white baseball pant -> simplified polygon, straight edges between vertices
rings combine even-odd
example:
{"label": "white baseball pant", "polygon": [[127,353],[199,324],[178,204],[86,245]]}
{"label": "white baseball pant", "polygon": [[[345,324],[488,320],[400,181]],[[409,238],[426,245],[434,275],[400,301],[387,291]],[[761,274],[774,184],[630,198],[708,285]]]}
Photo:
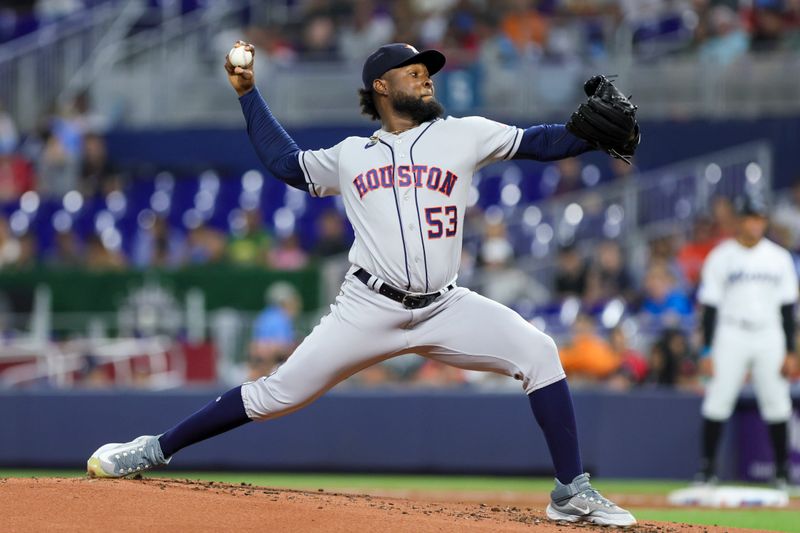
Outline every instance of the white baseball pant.
{"label": "white baseball pant", "polygon": [[727,420],[731,415],[749,369],[761,417],[768,423],[784,422],[790,418],[792,409],[789,382],[781,375],[780,370],[786,354],[784,333],[780,328],[767,328],[755,330],[743,329],[735,325],[722,322],[715,332],[711,355],[713,364],[713,375],[708,384],[701,412],[705,418],[718,421]]}

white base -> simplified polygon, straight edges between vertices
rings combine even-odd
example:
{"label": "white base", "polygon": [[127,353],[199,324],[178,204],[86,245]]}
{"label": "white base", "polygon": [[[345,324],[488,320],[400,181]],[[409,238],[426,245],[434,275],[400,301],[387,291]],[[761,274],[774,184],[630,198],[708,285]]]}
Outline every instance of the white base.
{"label": "white base", "polygon": [[768,488],[760,488],[741,486],[697,486],[674,491],[668,495],[669,504],[680,506],[698,506],[720,508],[765,507],[786,507],[789,503],[789,495],[784,491]]}

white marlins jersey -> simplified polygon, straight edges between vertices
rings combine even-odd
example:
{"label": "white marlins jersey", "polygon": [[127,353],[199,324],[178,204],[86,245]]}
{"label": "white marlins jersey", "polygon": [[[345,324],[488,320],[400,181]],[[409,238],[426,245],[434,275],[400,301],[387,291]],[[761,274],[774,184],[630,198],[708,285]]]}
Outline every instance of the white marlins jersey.
{"label": "white marlins jersey", "polygon": [[732,238],[721,243],[711,251],[703,267],[701,284],[698,297],[701,303],[717,307],[720,322],[735,321],[753,324],[761,328],[781,328],[780,306],[795,303],[798,298],[798,279],[790,253],[786,250],[768,239],[763,239],[752,248],[744,247]]}
{"label": "white marlins jersey", "polygon": [[455,280],[460,263],[463,233],[462,226],[473,173],[484,165],[513,157],[519,146],[523,133],[521,129],[479,117],[449,118],[428,122],[396,135],[378,129],[371,138],[350,137],[330,149],[301,151],[298,156],[310,193],[315,196],[342,195],[347,215],[354,228],[355,240],[349,255],[349,261],[394,286],[408,291],[425,293],[437,291]]}

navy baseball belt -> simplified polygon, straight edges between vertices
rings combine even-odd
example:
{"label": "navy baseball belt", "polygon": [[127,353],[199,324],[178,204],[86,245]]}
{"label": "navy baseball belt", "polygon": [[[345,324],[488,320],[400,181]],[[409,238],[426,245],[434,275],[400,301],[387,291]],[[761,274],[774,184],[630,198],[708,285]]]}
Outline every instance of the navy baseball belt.
{"label": "navy baseball belt", "polygon": [[361,281],[371,289],[388,298],[401,303],[405,307],[411,309],[418,309],[423,308],[431,304],[441,295],[456,287],[456,283],[451,283],[446,287],[438,291],[430,293],[411,293],[392,286],[384,282],[371,274],[362,268],[358,268],[353,275]]}

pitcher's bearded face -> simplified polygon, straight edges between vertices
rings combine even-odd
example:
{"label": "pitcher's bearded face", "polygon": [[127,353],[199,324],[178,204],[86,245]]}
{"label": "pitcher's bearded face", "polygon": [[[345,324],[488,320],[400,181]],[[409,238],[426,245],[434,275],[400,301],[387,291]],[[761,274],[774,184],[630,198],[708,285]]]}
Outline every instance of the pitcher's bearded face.
{"label": "pitcher's bearded face", "polygon": [[434,95],[435,91],[433,83],[424,64],[413,64],[394,69],[386,73],[385,77],[389,85],[388,93],[392,107],[399,114],[407,116],[417,123],[426,122],[441,117],[444,112],[443,106],[436,100]]}
{"label": "pitcher's bearded face", "polygon": [[390,93],[392,106],[396,112],[407,116],[417,123],[421,123],[436,119],[442,116],[444,112],[443,106],[431,95],[430,97],[419,97],[398,93]]}

